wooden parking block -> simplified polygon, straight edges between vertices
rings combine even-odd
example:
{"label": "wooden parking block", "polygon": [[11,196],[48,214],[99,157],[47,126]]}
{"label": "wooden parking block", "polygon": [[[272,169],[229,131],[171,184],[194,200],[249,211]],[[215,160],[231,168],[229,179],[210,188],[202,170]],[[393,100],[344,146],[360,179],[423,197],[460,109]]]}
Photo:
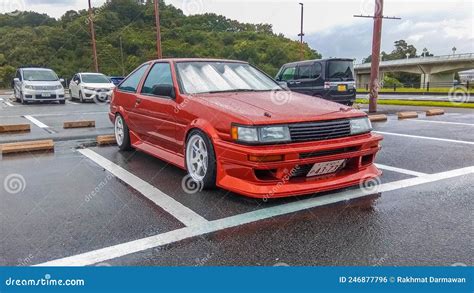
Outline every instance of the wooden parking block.
{"label": "wooden parking block", "polygon": [[387,115],[383,114],[377,114],[373,115],[370,115],[368,116],[371,122],[383,122],[388,120]]}
{"label": "wooden parking block", "polygon": [[443,114],[445,113],[443,109],[430,109],[426,111],[426,116],[445,115]]}
{"label": "wooden parking block", "polygon": [[95,127],[95,121],[91,120],[83,120],[79,121],[70,121],[64,122],[63,128],[82,128]]}
{"label": "wooden parking block", "polygon": [[30,132],[30,124],[2,124],[4,125],[0,125],[0,133],[4,133],[21,132]]}
{"label": "wooden parking block", "polygon": [[0,144],[0,152],[3,154],[17,153],[26,152],[49,151],[54,151],[54,144],[53,140],[40,140],[36,141],[29,141],[10,143]]}
{"label": "wooden parking block", "polygon": [[414,112],[398,112],[398,119],[403,119],[416,118],[418,117],[418,113],[413,111]]}
{"label": "wooden parking block", "polygon": [[98,145],[107,145],[116,144],[116,140],[115,135],[100,135],[102,136],[97,136],[97,141]]}

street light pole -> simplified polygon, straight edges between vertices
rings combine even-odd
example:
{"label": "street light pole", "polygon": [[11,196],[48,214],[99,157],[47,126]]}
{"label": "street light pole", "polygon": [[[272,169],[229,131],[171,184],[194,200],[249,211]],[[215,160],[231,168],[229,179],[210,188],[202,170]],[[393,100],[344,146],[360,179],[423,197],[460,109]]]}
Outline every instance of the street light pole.
{"label": "street light pole", "polygon": [[298,35],[300,38],[300,48],[301,60],[305,59],[304,58],[303,38],[304,35],[303,30],[303,23],[304,9],[304,5],[303,3],[299,3],[299,4],[301,7],[300,28],[300,32]]}
{"label": "street light pole", "polygon": [[155,16],[156,34],[156,38],[157,54],[157,58],[160,59],[162,58],[161,38],[160,27],[159,8],[158,0],[154,0],[154,10]]}
{"label": "street light pole", "polygon": [[91,0],[88,0],[89,12],[89,24],[90,28],[92,45],[93,55],[94,66],[95,72],[99,72],[98,61],[97,55],[96,44],[95,31],[93,21],[93,13],[91,4]]}

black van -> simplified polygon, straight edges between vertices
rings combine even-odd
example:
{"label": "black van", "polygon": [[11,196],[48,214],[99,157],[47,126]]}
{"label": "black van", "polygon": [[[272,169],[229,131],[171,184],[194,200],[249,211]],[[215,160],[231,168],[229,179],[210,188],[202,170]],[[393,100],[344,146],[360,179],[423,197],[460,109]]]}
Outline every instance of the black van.
{"label": "black van", "polygon": [[316,96],[329,100],[351,106],[355,102],[356,94],[353,66],[353,59],[343,58],[332,58],[330,59],[321,59],[295,62],[282,65],[275,79],[281,83],[285,83],[290,90],[309,95]]}

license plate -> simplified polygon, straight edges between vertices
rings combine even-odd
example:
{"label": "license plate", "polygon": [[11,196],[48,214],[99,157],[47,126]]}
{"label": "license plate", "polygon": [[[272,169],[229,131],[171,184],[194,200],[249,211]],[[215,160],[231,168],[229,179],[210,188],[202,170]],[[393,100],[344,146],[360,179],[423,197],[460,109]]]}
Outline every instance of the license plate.
{"label": "license plate", "polygon": [[342,84],[343,85],[338,85],[337,90],[340,91],[346,91],[347,88],[346,85]]}
{"label": "license plate", "polygon": [[344,158],[343,160],[330,161],[330,162],[315,163],[311,169],[307,174],[306,176],[309,177],[328,174],[333,173],[337,171],[342,167],[345,162]]}
{"label": "license plate", "polygon": [[51,97],[51,93],[41,93],[41,96],[44,97]]}

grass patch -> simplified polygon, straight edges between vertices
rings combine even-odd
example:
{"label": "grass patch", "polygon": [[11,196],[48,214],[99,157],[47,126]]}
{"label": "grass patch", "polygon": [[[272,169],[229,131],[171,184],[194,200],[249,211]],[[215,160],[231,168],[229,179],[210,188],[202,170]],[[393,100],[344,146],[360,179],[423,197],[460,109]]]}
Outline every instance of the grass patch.
{"label": "grass patch", "polygon": [[[428,92],[426,89],[416,88],[397,88],[395,92],[392,88],[383,88],[378,90],[380,91],[378,92],[387,93],[428,93],[426,94],[433,93],[442,93],[449,94],[450,89],[452,88],[430,88]],[[366,92],[368,91],[364,88],[359,88],[358,87],[357,92]],[[470,88],[467,92],[472,93],[474,94],[474,88]],[[459,92],[462,89],[458,89]]]}
{"label": "grass patch", "polygon": [[[464,108],[474,108],[474,103],[454,103],[446,101],[422,101],[400,100],[396,100],[378,99],[377,104],[384,105],[391,105],[414,106],[420,106],[439,107],[443,107]],[[363,104],[367,104],[370,102],[366,99],[356,99],[355,103]]]}

